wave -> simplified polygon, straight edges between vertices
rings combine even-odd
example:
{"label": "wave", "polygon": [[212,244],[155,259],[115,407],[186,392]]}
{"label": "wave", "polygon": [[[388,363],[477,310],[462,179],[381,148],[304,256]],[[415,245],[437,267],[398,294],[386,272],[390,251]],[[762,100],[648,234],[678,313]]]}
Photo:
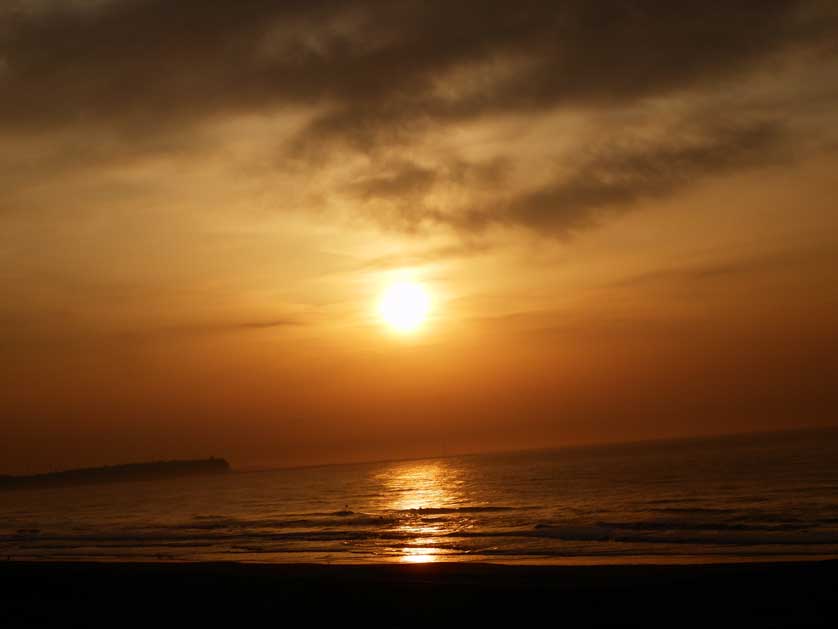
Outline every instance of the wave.
{"label": "wave", "polygon": [[707,522],[683,520],[652,520],[621,523],[609,522],[598,522],[597,526],[613,529],[625,529],[649,531],[684,530],[711,531],[760,531],[764,532],[781,531],[795,531],[808,529],[812,527],[804,524],[781,523],[777,524],[753,524],[742,522],[738,523],[720,522]]}
{"label": "wave", "polygon": [[181,529],[198,530],[253,529],[316,528],[326,528],[340,526],[360,527],[373,526],[389,526],[396,525],[405,518],[419,518],[426,523],[443,522],[447,519],[439,516],[466,514],[495,513],[517,511],[531,509],[530,507],[487,506],[468,506],[464,507],[423,507],[390,511],[383,514],[367,514],[348,510],[295,513],[289,514],[281,518],[269,518],[247,519],[217,515],[196,515],[191,522],[162,525],[153,523],[145,526],[150,529]]}
{"label": "wave", "polygon": [[[153,524],[147,526],[151,529],[202,530],[248,529],[318,528],[340,526],[353,526],[357,527],[372,526],[381,526],[394,523],[395,519],[391,517],[357,514],[358,517],[345,516],[341,515],[340,519],[330,519],[326,517],[316,518],[284,519],[249,519],[227,518],[169,525],[164,526]],[[334,517],[335,513],[327,514]]]}
{"label": "wave", "polygon": [[492,531],[464,531],[422,538],[406,531],[383,531],[343,530],[312,532],[293,531],[280,533],[190,536],[90,535],[82,537],[55,536],[24,542],[0,542],[0,553],[19,558],[49,559],[98,557],[125,560],[148,558],[152,560],[238,559],[253,555],[261,561],[297,561],[296,557],[306,557],[305,561],[319,561],[329,557],[375,562],[379,558],[402,558],[410,548],[428,548],[431,555],[445,555],[448,559],[489,557],[512,558],[539,557],[547,561],[573,557],[609,557],[614,559],[647,556],[667,557],[711,555],[733,557],[787,555],[838,556],[838,532],[813,532],[791,535],[745,533],[613,531],[601,527],[580,525]]}
{"label": "wave", "polygon": [[562,526],[538,525],[529,535],[536,537],[554,538],[569,541],[605,541],[626,543],[720,545],[740,545],[744,546],[763,545],[838,545],[838,531],[818,531],[808,530],[791,533],[786,532],[764,531],[760,529],[744,529],[735,531],[705,528],[701,529],[694,528],[644,529],[628,526],[620,528],[599,525],[589,526]]}
{"label": "wave", "polygon": [[[536,537],[570,541],[604,542],[608,541],[689,544],[838,544],[838,531],[832,526],[824,527],[814,523],[779,523],[723,522],[682,519],[661,519],[618,521],[548,521],[503,527],[467,524],[467,529],[459,521],[447,519],[444,515],[476,509],[425,509],[407,510],[386,516],[359,514],[303,519],[244,519],[216,517],[169,525],[149,525],[131,528],[98,530],[56,531],[26,528],[0,535],[0,544],[85,543],[101,542],[135,544],[166,542],[188,544],[227,543],[237,540],[296,540],[303,541],[330,540],[355,541],[375,539],[405,540],[419,537],[448,538],[523,538]],[[505,510],[481,506],[480,509]]]}
{"label": "wave", "polygon": [[531,509],[534,507],[519,507],[497,506],[472,506],[469,507],[435,508],[427,507],[400,510],[399,513],[420,514],[446,514],[469,513],[483,513],[502,512],[524,510]]}

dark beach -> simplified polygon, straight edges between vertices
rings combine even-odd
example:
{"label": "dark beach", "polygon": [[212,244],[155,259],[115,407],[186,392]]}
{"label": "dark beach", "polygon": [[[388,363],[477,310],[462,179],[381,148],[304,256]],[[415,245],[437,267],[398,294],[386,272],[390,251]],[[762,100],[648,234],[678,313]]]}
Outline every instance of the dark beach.
{"label": "dark beach", "polygon": [[701,565],[522,566],[479,564],[370,565],[282,565],[219,563],[168,564],[27,563],[7,561],[0,564],[0,626],[155,626],[171,624],[245,626],[277,625],[298,621],[317,625],[328,622],[351,626],[471,625],[480,621],[518,626],[536,624],[580,626],[598,625],[695,626],[721,623],[764,627],[833,624],[838,618],[836,591],[838,561]]}

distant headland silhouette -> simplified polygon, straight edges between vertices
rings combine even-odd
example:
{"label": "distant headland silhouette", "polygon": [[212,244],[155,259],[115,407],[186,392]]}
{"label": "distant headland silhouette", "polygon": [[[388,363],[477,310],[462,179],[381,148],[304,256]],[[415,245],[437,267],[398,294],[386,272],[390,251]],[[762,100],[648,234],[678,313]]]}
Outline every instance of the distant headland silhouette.
{"label": "distant headland silhouette", "polygon": [[0,476],[0,490],[64,487],[91,484],[154,480],[158,480],[188,476],[230,473],[231,469],[229,464],[224,458],[214,458],[194,460],[175,460],[125,464],[93,468],[86,468],[23,476]]}

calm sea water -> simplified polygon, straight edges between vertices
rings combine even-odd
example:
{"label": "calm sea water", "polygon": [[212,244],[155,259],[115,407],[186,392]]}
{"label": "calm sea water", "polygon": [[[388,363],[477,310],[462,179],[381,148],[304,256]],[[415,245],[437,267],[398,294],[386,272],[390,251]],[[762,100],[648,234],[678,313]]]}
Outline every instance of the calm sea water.
{"label": "calm sea water", "polygon": [[322,467],[164,481],[0,493],[0,555],[15,559],[186,561],[225,560],[272,562],[396,562],[467,561],[564,563],[706,561],[838,556],[838,429],[721,438]]}

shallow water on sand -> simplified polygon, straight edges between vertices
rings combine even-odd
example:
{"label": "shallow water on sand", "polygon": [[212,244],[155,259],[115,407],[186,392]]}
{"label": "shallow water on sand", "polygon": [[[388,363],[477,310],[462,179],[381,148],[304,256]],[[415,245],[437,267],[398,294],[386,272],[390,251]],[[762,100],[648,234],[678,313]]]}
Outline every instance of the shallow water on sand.
{"label": "shallow water on sand", "polygon": [[660,442],[256,472],[152,482],[0,492],[0,557],[16,559],[85,560],[316,562],[386,562],[473,561],[562,563],[719,561],[838,556],[838,429]]}

